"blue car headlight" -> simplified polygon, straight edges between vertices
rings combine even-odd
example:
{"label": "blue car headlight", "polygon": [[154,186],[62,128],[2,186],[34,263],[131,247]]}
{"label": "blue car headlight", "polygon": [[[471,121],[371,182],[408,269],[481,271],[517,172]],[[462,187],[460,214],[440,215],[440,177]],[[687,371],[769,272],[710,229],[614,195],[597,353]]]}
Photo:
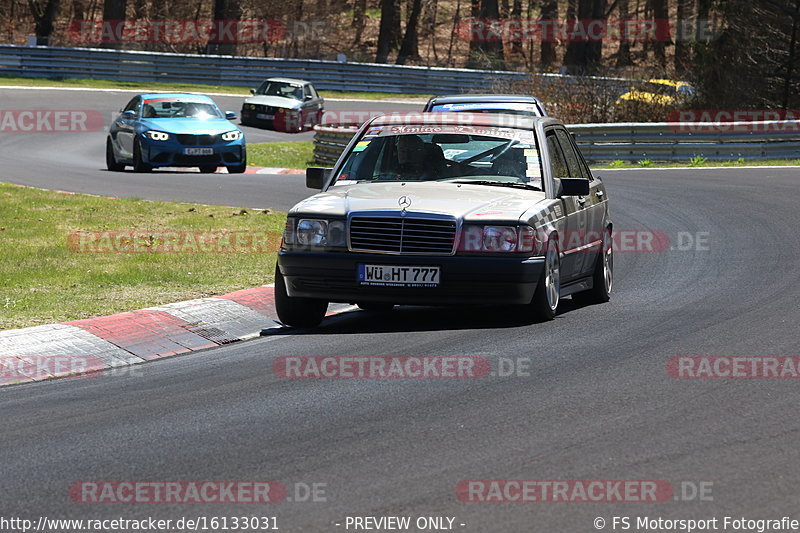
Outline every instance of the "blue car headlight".
{"label": "blue car headlight", "polygon": [[168,133],[152,130],[145,132],[145,136],[152,140],[157,141],[165,141],[169,140],[169,135]]}
{"label": "blue car headlight", "polygon": [[242,132],[238,130],[233,130],[235,131],[230,131],[222,134],[221,136],[222,140],[228,142],[238,140],[242,137]]}

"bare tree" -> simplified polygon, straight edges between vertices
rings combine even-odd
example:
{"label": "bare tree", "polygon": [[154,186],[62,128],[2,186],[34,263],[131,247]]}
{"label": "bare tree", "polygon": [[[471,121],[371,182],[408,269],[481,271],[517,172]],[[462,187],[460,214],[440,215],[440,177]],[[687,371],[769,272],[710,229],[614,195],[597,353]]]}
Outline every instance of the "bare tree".
{"label": "bare tree", "polygon": [[49,45],[52,34],[54,30],[54,22],[59,8],[60,0],[28,0],[28,4],[35,23],[36,45]]}
{"label": "bare tree", "polygon": [[376,58],[376,63],[387,63],[389,54],[396,48],[396,37],[395,28],[398,22],[396,19],[399,13],[399,0],[381,0],[381,15],[379,33],[377,45]]}
{"label": "bare tree", "polygon": [[404,37],[397,57],[396,64],[401,65],[411,58],[419,58],[418,43],[418,26],[421,9],[421,0],[412,0],[412,5],[408,20]]}

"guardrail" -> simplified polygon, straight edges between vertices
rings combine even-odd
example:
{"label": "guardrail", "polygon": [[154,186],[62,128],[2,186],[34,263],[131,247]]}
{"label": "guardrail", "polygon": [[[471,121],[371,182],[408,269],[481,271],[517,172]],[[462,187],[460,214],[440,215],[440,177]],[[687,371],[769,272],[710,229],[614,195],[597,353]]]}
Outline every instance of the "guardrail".
{"label": "guardrail", "polygon": [[[800,121],[766,121],[758,122],[704,123],[636,123],[567,125],[568,129],[573,133],[584,157],[591,163],[606,162],[618,160],[633,162],[648,159],[655,162],[688,161],[697,156],[711,160],[764,159],[791,159],[800,158]],[[315,126],[314,152],[316,164],[332,166],[358,128],[351,126],[335,127]]]}
{"label": "guardrail", "polygon": [[[300,78],[312,81],[319,89],[388,92],[416,94],[437,94],[485,91],[492,91],[496,84],[506,86],[529,79],[530,74],[521,72],[478,70],[362,63],[345,63],[317,60],[203,55],[82,48],[0,45],[0,75],[11,76],[58,78],[85,78],[121,81],[214,84],[248,87],[258,86],[265,78],[275,76]],[[563,83],[579,80],[579,77],[553,74],[538,74],[542,79]],[[630,82],[621,78],[596,78],[599,83],[614,83],[624,87]]]}

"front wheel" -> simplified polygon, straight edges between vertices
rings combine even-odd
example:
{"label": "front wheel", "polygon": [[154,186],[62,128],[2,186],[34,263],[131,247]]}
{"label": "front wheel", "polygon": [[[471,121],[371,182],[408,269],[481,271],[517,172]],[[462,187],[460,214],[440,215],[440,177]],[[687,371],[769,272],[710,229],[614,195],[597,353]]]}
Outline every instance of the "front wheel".
{"label": "front wheel", "polygon": [[229,173],[245,173],[247,164],[246,161],[246,150],[243,146],[242,153],[242,160],[241,164],[237,165],[228,166],[227,169]]}
{"label": "front wheel", "polygon": [[137,139],[134,144],[133,157],[133,170],[136,172],[149,172],[152,170],[152,166],[149,165],[144,162],[141,148],[140,143]]}
{"label": "front wheel", "polygon": [[117,162],[113,149],[112,139],[109,136],[106,143],[106,160],[107,170],[112,171],[124,171],[125,165]]}
{"label": "front wheel", "polygon": [[310,298],[290,297],[287,292],[284,278],[280,271],[280,268],[276,266],[275,281],[275,301],[277,314],[280,321],[285,325],[297,327],[314,327],[320,324],[327,312],[328,302]]}
{"label": "front wheel", "polygon": [[556,314],[560,299],[560,256],[557,241],[553,238],[547,241],[544,268],[532,300],[529,305],[532,316],[541,321],[545,321],[552,320]]}
{"label": "front wheel", "polygon": [[590,290],[574,294],[573,299],[576,303],[585,304],[593,304],[609,302],[613,284],[613,253],[611,229],[608,229],[604,232],[601,253],[597,258],[593,274],[593,286]]}

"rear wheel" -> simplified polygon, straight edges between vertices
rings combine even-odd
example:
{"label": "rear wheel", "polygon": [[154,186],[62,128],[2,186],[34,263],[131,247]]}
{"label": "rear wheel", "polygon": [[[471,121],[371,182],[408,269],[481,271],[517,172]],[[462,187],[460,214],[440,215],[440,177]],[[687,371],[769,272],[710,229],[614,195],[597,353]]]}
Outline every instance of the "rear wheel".
{"label": "rear wheel", "polygon": [[108,171],[124,171],[125,165],[117,162],[113,149],[112,141],[109,136],[106,143],[106,163]]}
{"label": "rear wheel", "polygon": [[613,253],[611,229],[604,231],[601,254],[597,258],[593,274],[593,288],[587,291],[574,294],[573,299],[576,303],[585,304],[589,304],[604,303],[610,300],[613,284]]}
{"label": "rear wheel", "polygon": [[133,157],[133,170],[136,172],[149,172],[152,170],[152,166],[145,163],[143,159],[140,143],[137,139],[134,144]]}
{"label": "rear wheel", "polygon": [[547,243],[546,248],[544,270],[541,276],[532,300],[529,305],[532,316],[536,319],[543,321],[552,320],[556,314],[560,299],[560,259],[558,245],[555,239],[551,238]]}
{"label": "rear wheel", "polygon": [[275,296],[276,310],[280,321],[284,324],[296,327],[314,327],[320,324],[327,312],[328,302],[321,300],[308,298],[290,297],[287,292],[284,278],[280,271],[280,268],[276,266],[275,281]]}

